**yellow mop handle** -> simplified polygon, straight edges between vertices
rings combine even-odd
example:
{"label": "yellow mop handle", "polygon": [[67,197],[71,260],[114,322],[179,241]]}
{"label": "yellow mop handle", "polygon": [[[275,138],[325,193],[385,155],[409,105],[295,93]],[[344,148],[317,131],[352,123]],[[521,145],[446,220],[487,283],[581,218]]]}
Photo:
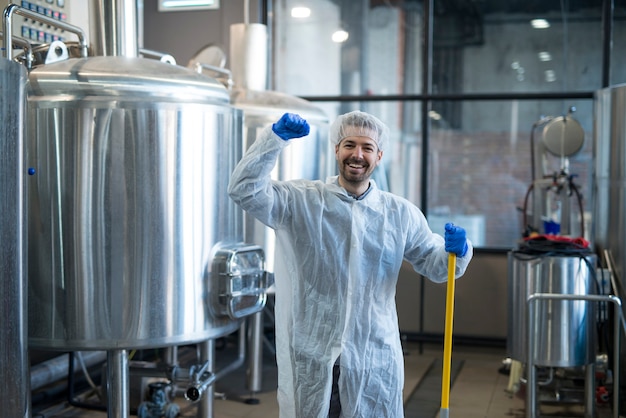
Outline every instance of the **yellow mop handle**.
{"label": "yellow mop handle", "polygon": [[449,418],[449,398],[451,373],[452,337],[453,323],[454,305],[455,283],[456,257],[455,253],[449,253],[448,262],[448,277],[447,286],[446,309],[444,345],[443,373],[442,376],[442,389],[440,418]]}

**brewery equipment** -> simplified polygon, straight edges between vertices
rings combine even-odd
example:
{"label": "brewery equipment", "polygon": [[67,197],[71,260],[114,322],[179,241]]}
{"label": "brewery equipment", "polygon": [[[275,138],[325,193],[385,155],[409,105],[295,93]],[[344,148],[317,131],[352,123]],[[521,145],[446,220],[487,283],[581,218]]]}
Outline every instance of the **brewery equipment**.
{"label": "brewery equipment", "polygon": [[[187,65],[199,72],[211,74],[220,80],[231,92],[231,105],[243,111],[243,147],[245,151],[253,144],[261,130],[275,122],[286,112],[297,113],[308,121],[311,129],[306,139],[295,141],[287,148],[282,151],[271,175],[274,180],[287,180],[299,178],[324,180],[336,170],[333,150],[328,138],[328,118],[323,111],[309,102],[300,98],[267,89],[267,29],[265,25],[247,22],[230,25],[230,68],[224,68],[226,64],[225,54],[215,45],[209,45],[197,52]],[[259,313],[249,317],[250,335],[248,343],[248,388],[252,395],[261,390],[262,378],[263,314]],[[244,214],[245,241],[253,243],[263,248],[266,255],[266,269],[270,272],[280,274],[280,256],[275,254],[275,237],[274,232],[250,215]],[[246,402],[255,403],[255,399],[251,397]]]}
{"label": "brewery equipment", "polygon": [[[507,352],[511,359],[526,365],[527,378],[527,418],[534,418],[537,412],[536,379],[536,367],[543,367],[548,374],[543,386],[554,383],[557,402],[561,396],[555,369],[584,368],[585,387],[583,400],[586,416],[593,416],[595,409],[595,390],[596,324],[598,320],[596,304],[588,299],[592,296],[599,297],[596,276],[597,260],[584,236],[585,230],[582,197],[569,168],[569,158],[583,147],[584,133],[578,122],[571,118],[571,110],[566,116],[543,118],[533,125],[531,138],[532,182],[525,197],[523,209],[523,238],[516,249],[508,254],[508,302],[509,306]],[[535,141],[534,132],[537,127],[543,127],[541,141]],[[555,161],[559,168],[551,171],[550,163]],[[540,298],[535,295],[548,295]]]}
{"label": "brewery equipment", "polygon": [[534,363],[539,366],[562,367],[583,366],[595,362],[595,323],[596,319],[594,306],[582,301],[543,303],[537,304],[535,312],[536,323],[531,325],[527,321],[528,315],[527,300],[530,295],[537,293],[548,293],[578,295],[596,294],[593,268],[596,263],[596,257],[591,254],[584,256],[571,256],[531,255],[518,251],[509,253],[508,261],[511,277],[508,288],[511,314],[509,320],[509,332],[507,342],[509,357],[525,363],[528,359],[527,344],[529,332],[534,334],[536,343],[532,353]]}
{"label": "brewery equipment", "polygon": [[[531,132],[531,175],[532,181],[527,192],[522,213],[524,218],[523,225],[525,234],[540,233],[575,236],[585,236],[584,215],[581,194],[569,169],[569,157],[580,151],[584,141],[584,132],[581,126],[571,115],[574,111],[572,107],[567,115],[555,117],[544,117],[535,123]],[[535,141],[535,132],[538,127],[542,128],[541,141]],[[559,168],[550,167],[550,163],[555,161]],[[580,222],[575,222],[577,214]]]}
{"label": "brewery equipment", "polygon": [[216,80],[183,67],[137,57],[134,22],[133,3],[126,1],[123,6],[94,1],[89,8],[102,18],[93,24],[91,49],[100,55],[90,57],[83,30],[13,4],[5,10],[5,46],[12,51],[11,20],[14,14],[50,25],[59,25],[79,39],[77,49],[57,40],[50,45],[43,62],[35,63],[30,69],[26,92],[25,159],[30,175],[26,181],[28,209],[28,298],[29,346],[54,350],[107,350],[108,416],[127,416],[129,412],[128,393],[128,350],[202,343],[201,374],[178,369],[167,376],[179,383],[186,380],[195,401],[205,392],[202,414],[212,416],[213,340],[237,330],[245,317],[263,309],[268,284],[263,249],[244,242],[243,212],[226,196],[228,177],[242,154],[242,111],[231,106],[229,92]]}
{"label": "brewery equipment", "polygon": [[0,127],[0,185],[3,197],[0,204],[0,267],[3,275],[0,285],[0,298],[3,302],[3,325],[0,330],[0,391],[3,397],[3,412],[6,416],[26,418],[30,416],[30,380],[28,374],[27,331],[27,296],[25,284],[27,275],[25,206],[23,181],[25,176],[24,163],[24,145],[23,126],[25,115],[25,94],[27,75],[24,66],[11,60],[9,55],[0,59],[0,113],[2,120]]}
{"label": "brewery equipment", "polygon": [[[594,240],[598,253],[602,255],[603,265],[609,268],[612,274],[614,291],[617,296],[623,300],[626,296],[624,288],[624,280],[626,276],[626,243],[623,226],[626,219],[626,205],[624,204],[626,195],[626,139],[626,85],[622,84],[596,91],[595,96],[593,168],[593,198]],[[619,396],[623,403],[625,387],[614,387],[614,396]],[[623,347],[621,352],[614,354],[616,358],[625,356]],[[624,374],[623,363],[622,368],[615,370],[615,374]],[[623,340],[623,334],[617,334],[613,337]],[[624,410],[621,404],[619,409]]]}

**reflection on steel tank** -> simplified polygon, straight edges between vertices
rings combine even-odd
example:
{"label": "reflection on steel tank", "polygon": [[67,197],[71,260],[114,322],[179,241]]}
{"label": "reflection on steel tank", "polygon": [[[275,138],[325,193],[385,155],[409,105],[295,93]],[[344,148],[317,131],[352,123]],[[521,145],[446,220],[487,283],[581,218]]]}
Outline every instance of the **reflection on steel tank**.
{"label": "reflection on steel tank", "polygon": [[508,256],[509,281],[508,292],[509,315],[508,322],[507,351],[510,357],[521,362],[528,362],[528,336],[531,332],[535,338],[532,356],[533,363],[540,366],[561,367],[573,367],[592,364],[595,360],[596,331],[595,333],[596,304],[585,301],[547,301],[534,305],[536,324],[528,324],[528,296],[538,293],[548,293],[586,296],[596,294],[595,271],[596,255],[555,256],[548,253],[540,255],[529,255],[519,251],[512,251]]}
{"label": "reflection on steel tank", "polygon": [[[272,173],[272,179],[277,180],[304,179],[325,181],[328,176],[336,173],[334,151],[328,140],[329,119],[322,110],[310,102],[284,93],[267,90],[267,68],[268,60],[266,26],[261,24],[238,23],[230,26],[231,40],[229,54],[231,58],[233,77],[233,88],[231,94],[231,103],[237,108],[242,110],[244,115],[243,146],[245,151],[253,144],[260,130],[274,123],[286,112],[296,113],[306,119],[311,128],[309,135],[305,138],[291,142],[290,146],[283,150]],[[275,256],[274,251],[274,233],[250,216],[246,216],[245,236],[247,240],[263,247],[268,255],[268,271],[274,271]]]}
{"label": "reflection on steel tank", "polygon": [[220,251],[243,241],[243,214],[229,199],[226,192],[229,175],[242,154],[242,112],[229,105],[229,93],[219,82],[184,68],[141,58],[117,57],[92,57],[65,60],[32,69],[29,77],[27,162],[38,173],[28,179],[30,283],[29,333],[31,346],[64,349],[112,349],[154,347],[201,341],[232,333],[240,323],[215,304],[214,290],[218,279],[213,260]]}
{"label": "reflection on steel tank", "polygon": [[[626,219],[626,207],[623,200],[626,195],[626,173],[624,169],[626,162],[626,84],[596,91],[595,98],[594,152],[593,187],[593,205],[594,243],[597,247],[599,253],[611,258],[615,265],[614,273],[618,276],[622,285],[617,291],[623,290],[623,284],[626,279],[626,242],[623,235],[623,226]],[[618,294],[623,298],[626,294]]]}
{"label": "reflection on steel tank", "polygon": [[[608,268],[613,273],[614,293],[623,300],[626,296],[625,286],[626,276],[626,241],[624,237],[624,224],[626,220],[626,172],[624,168],[626,164],[626,83],[596,91],[595,100],[593,194],[593,214],[592,218],[594,233],[593,237],[597,252],[601,255],[602,265]],[[625,399],[626,385],[622,384],[619,389],[621,410],[625,407]],[[621,356],[626,355],[626,345],[621,333]],[[626,366],[622,361],[619,373],[624,374]]]}
{"label": "reflection on steel tank", "polygon": [[25,113],[25,95],[27,80],[27,73],[24,66],[2,56],[0,60],[0,113],[2,120],[0,127],[0,185],[2,192],[2,200],[0,204],[0,265],[2,269],[2,279],[0,279],[0,299],[3,303],[2,318],[3,324],[0,328],[0,392],[2,394],[2,415],[13,417],[29,417],[30,382],[27,346],[27,320],[26,316],[27,296],[25,289],[27,281],[27,265],[25,232],[27,228],[25,220],[24,189],[25,172],[23,164],[24,138],[23,128]]}

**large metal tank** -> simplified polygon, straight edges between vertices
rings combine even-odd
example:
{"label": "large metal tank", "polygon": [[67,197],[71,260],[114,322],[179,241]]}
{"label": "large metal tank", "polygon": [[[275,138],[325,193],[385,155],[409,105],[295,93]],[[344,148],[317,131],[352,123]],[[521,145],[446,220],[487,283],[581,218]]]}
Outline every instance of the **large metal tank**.
{"label": "large metal tank", "polygon": [[[244,115],[243,138],[243,145],[246,150],[253,144],[261,130],[275,122],[286,112],[296,113],[306,119],[312,129],[306,139],[295,141],[282,151],[272,172],[272,178],[276,180],[306,179],[313,180],[324,180],[335,171],[335,162],[333,150],[328,137],[329,120],[322,110],[308,101],[282,93],[273,91],[260,91],[244,89],[233,89],[231,96],[233,106],[242,110]],[[245,238],[247,242],[252,242],[263,247],[267,255],[267,267],[268,271],[274,271],[275,262],[274,258],[275,236],[274,232],[249,215],[245,215]]]}
{"label": "large metal tank", "polygon": [[[624,282],[626,278],[626,112],[626,83],[596,91],[595,97],[594,134],[593,199],[593,230],[594,244],[603,261],[603,265],[610,268],[614,274],[615,294],[624,301],[626,297]],[[614,338],[622,338],[620,357],[626,356],[626,346],[623,333]],[[625,389],[623,384],[619,391],[621,409],[626,402]],[[626,366],[622,361],[619,373],[624,374]]]}
{"label": "large metal tank", "polygon": [[0,191],[2,195],[0,202],[0,270],[2,274],[0,281],[0,302],[3,306],[0,330],[0,390],[2,396],[2,416],[30,417],[30,378],[28,372],[27,329],[27,293],[25,288],[27,271],[25,230],[26,231],[23,181],[25,176],[23,160],[24,155],[23,132],[25,101],[25,93],[27,78],[26,69],[21,65],[3,57],[0,60],[0,116],[2,120],[0,124]]}
{"label": "large metal tank", "polygon": [[35,69],[29,74],[27,163],[36,171],[29,179],[29,279],[29,332],[31,346],[58,349],[115,349],[153,347],[203,341],[236,331],[240,321],[227,314],[231,306],[249,310],[251,306],[222,299],[215,294],[230,276],[213,259],[233,260],[232,251],[243,239],[243,215],[226,194],[229,175],[242,154],[242,112],[230,106],[228,91],[215,80],[184,68],[142,58],[120,57],[95,57],[64,60]]}
{"label": "large metal tank", "polygon": [[[245,151],[253,144],[261,130],[274,123],[286,112],[296,113],[307,120],[311,128],[306,139],[291,142],[281,153],[271,175],[274,180],[290,180],[295,179],[324,180],[330,175],[336,172],[335,166],[334,149],[328,140],[329,118],[319,107],[301,98],[275,91],[267,90],[268,42],[267,28],[264,24],[238,23],[230,26],[230,55],[233,87],[231,94],[231,103],[237,108],[242,110],[244,115],[243,138],[243,146]],[[267,267],[268,271],[274,271],[275,259],[275,233],[246,213],[245,218],[245,237],[248,242],[253,242],[265,249],[268,258]]]}
{"label": "large metal tank", "polygon": [[595,331],[596,309],[593,302],[579,301],[540,301],[534,305],[534,316],[536,324],[529,326],[527,298],[536,293],[579,295],[597,294],[593,271],[596,260],[595,255],[575,256],[531,255],[515,251],[509,253],[508,259],[509,267],[508,300],[509,308],[507,350],[510,357],[521,362],[528,362],[528,333],[532,332],[534,337],[533,362],[536,366],[571,367],[592,364],[595,360],[596,335]]}
{"label": "large metal tank", "polygon": [[[606,252],[614,261],[614,272],[622,284],[626,277],[626,241],[624,237],[624,224],[626,220],[626,84],[597,91],[595,95],[593,190],[593,203],[594,243],[600,253]],[[617,296],[625,297],[623,293]],[[615,289],[619,292],[624,289]]]}

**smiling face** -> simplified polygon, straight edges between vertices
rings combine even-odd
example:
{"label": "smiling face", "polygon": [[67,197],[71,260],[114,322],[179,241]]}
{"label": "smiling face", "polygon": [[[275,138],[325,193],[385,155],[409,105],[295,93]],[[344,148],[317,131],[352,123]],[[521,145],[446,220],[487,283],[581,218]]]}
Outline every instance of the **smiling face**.
{"label": "smiling face", "polygon": [[369,180],[373,171],[377,167],[381,160],[383,151],[379,150],[376,141],[366,136],[349,136],[343,138],[335,148],[339,171],[339,183],[349,192],[358,196],[365,192],[369,185]]}

